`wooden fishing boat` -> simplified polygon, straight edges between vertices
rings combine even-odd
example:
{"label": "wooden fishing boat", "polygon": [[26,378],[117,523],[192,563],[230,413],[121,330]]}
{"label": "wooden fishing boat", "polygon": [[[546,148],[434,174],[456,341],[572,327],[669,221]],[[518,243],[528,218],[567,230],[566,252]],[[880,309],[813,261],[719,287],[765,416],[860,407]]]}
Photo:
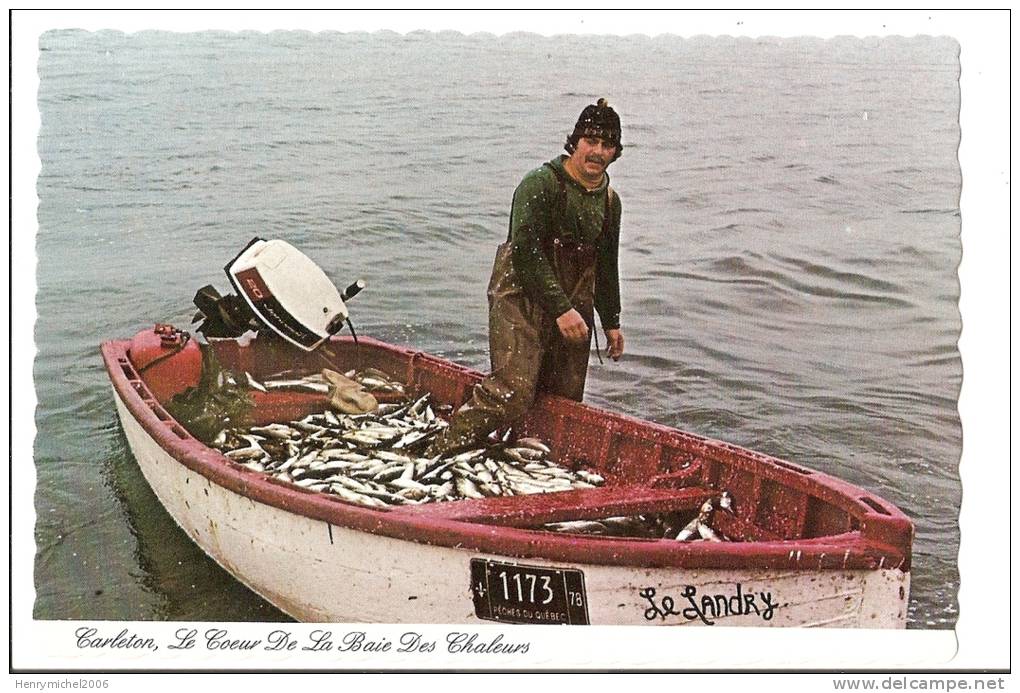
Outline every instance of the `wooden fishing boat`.
{"label": "wooden fishing boat", "polygon": [[[233,576],[296,620],[318,622],[456,623],[477,622],[662,625],[816,626],[902,629],[906,623],[913,525],[907,517],[887,501],[836,478],[736,446],[560,398],[543,396],[520,424],[517,433],[546,440],[560,466],[593,470],[607,479],[603,487],[534,495],[465,500],[376,509],[358,506],[333,495],[306,490],[243,467],[194,438],[164,408],[172,394],[198,382],[202,362],[196,340],[166,325],[125,340],[104,342],[102,350],[124,433],[147,481],[181,529]],[[336,370],[369,365],[392,375],[413,392],[430,392],[434,400],[457,406],[482,374],[425,353],[372,340],[334,337],[328,347]],[[733,498],[733,512],[716,514],[716,527],[732,541],[715,542],[571,534],[543,530],[544,523],[694,510],[724,490]],[[322,352],[305,353],[265,337],[249,341],[219,340],[213,345],[223,366],[258,377],[287,368],[315,372],[326,366]],[[322,395],[253,391],[258,421],[288,421],[326,408]]]}

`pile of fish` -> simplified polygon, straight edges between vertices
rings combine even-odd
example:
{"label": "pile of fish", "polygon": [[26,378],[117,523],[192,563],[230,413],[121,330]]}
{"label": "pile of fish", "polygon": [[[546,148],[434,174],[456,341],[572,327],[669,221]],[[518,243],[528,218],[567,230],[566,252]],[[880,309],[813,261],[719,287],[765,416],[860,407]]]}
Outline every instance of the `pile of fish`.
{"label": "pile of fish", "polygon": [[[334,494],[350,502],[369,507],[383,507],[477,498],[523,495],[599,487],[605,482],[601,476],[582,470],[569,470],[548,460],[550,449],[540,440],[532,438],[489,440],[483,446],[454,455],[429,458],[420,455],[432,438],[447,426],[446,421],[435,413],[428,393],[416,399],[381,405],[368,414],[346,414],[329,409],[292,422],[223,430],[211,443],[233,461],[252,470],[309,490]],[[547,523],[541,528],[555,532],[694,541],[728,541],[726,537],[710,526],[715,510],[731,511],[731,496],[726,492],[704,503],[695,516],[670,513]],[[322,374],[297,376],[286,372],[260,382],[244,372],[247,387],[260,391],[291,390],[329,394],[332,385]],[[342,374],[374,392],[404,397],[404,386],[381,371],[372,368]]]}
{"label": "pile of fish", "polygon": [[222,431],[211,443],[227,457],[249,469],[310,490],[335,494],[348,501],[373,508],[465,499],[532,494],[596,487],[604,482],[601,476],[581,470],[571,471],[548,460],[549,448],[535,438],[493,442],[452,456],[427,458],[420,455],[430,440],[448,424],[431,408],[429,393],[417,399],[382,405],[369,414],[351,415],[326,410],[295,421]]}
{"label": "pile of fish", "polygon": [[724,541],[728,539],[713,529],[710,524],[710,519],[715,511],[718,502],[718,509],[728,512],[732,512],[732,498],[728,491],[724,491],[719,498],[706,500],[701,507],[697,516],[684,526],[674,538],[678,541],[704,540],[709,541]]}
{"label": "pile of fish", "polygon": [[693,518],[688,521],[678,513],[672,513],[602,518],[597,520],[584,520],[549,523],[543,525],[543,529],[560,532],[601,535],[669,539],[681,542],[700,541],[729,541],[730,539],[711,526],[711,520],[716,510],[732,512],[732,496],[725,491],[717,498],[706,500]]}
{"label": "pile of fish", "polygon": [[[330,384],[323,374],[317,373],[300,377],[280,378],[288,372],[277,374],[272,378],[261,382],[254,379],[249,373],[245,371],[244,376],[250,388],[263,392],[274,390],[285,390],[302,391],[326,394],[330,393]],[[401,395],[405,394],[403,384],[393,379],[383,371],[373,368],[367,368],[362,370],[351,370],[343,374],[347,378],[355,381],[374,393],[391,393]]]}

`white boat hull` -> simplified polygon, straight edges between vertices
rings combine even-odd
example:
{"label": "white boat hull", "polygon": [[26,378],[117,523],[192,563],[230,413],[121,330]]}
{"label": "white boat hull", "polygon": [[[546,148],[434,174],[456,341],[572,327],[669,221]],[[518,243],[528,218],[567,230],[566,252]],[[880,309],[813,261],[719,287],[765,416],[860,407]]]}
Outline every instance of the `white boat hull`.
{"label": "white boat hull", "polygon": [[297,620],[309,622],[452,623],[478,622],[472,594],[471,560],[478,558],[537,566],[582,570],[590,624],[621,625],[821,626],[849,628],[905,628],[910,574],[896,569],[860,570],[762,570],[651,568],[557,562],[484,554],[454,547],[430,545],[337,526],[256,501],[218,485],[175,460],[135,420],[114,388],[116,405],[128,443],[148,483],[173,519],[211,558],[248,587]]}

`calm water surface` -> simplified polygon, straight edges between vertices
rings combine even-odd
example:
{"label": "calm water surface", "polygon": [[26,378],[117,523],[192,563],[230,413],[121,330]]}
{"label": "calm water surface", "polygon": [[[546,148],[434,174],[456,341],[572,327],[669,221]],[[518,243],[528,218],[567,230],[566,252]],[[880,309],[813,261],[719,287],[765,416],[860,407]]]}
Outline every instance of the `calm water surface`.
{"label": "calm water surface", "polygon": [[589,402],[744,446],[845,478],[894,502],[916,522],[909,626],[951,629],[957,617],[961,428],[956,404],[961,382],[959,292],[958,46],[946,38],[797,40],[618,38],[558,37],[433,34],[56,32],[40,38],[40,138],[36,390],[36,619],[274,620],[287,618],[224,573],[180,532],[149,490],[120,431],[97,345],[163,321],[188,324],[195,290],[209,282],[226,291],[222,266],[253,236],[286,238],[316,260],[339,285],[363,276],[370,286],[351,308],[358,333],[436,353],[483,370],[487,367],[485,289],[494,249],[505,235],[511,192],[523,173],[556,155],[582,107],[605,95],[623,117],[625,154],[609,171],[624,204],[621,258],[625,359],[590,368]]}

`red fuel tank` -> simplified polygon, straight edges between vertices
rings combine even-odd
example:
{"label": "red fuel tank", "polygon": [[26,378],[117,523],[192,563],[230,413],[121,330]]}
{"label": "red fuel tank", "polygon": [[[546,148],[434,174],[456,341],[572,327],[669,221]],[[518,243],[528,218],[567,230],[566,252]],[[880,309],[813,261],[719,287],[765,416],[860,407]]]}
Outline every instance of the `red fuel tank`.
{"label": "red fuel tank", "polygon": [[153,330],[140,332],[134,336],[128,350],[128,357],[158,401],[165,405],[172,397],[197,384],[200,378],[202,369],[202,354],[198,343],[186,332],[167,324],[156,324]]}

